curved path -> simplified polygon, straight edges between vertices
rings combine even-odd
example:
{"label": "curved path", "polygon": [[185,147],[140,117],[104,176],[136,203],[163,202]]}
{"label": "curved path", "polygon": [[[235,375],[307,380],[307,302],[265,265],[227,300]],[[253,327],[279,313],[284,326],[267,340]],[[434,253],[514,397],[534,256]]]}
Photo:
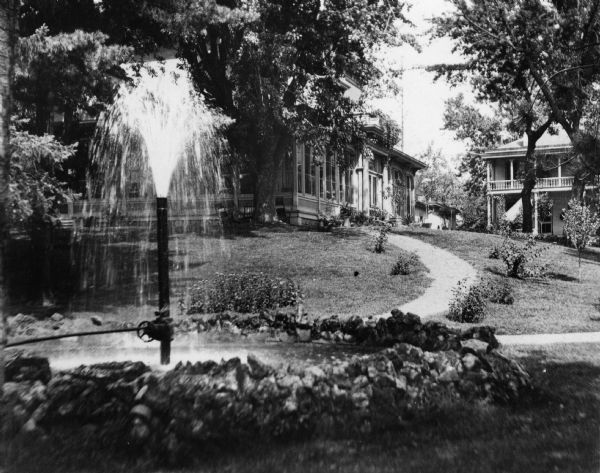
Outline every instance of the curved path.
{"label": "curved path", "polygon": [[559,344],[586,343],[600,343],[600,332],[578,332],[576,333],[563,333],[541,334],[506,335],[498,335],[496,336],[499,342],[504,345],[536,345]]}
{"label": "curved path", "polygon": [[[477,272],[470,264],[447,251],[416,239],[401,235],[389,234],[388,239],[389,243],[405,250],[415,252],[429,271],[429,276],[433,279],[432,283],[420,297],[399,307],[404,312],[413,312],[423,318],[427,318],[445,315],[448,311],[449,302],[452,296],[452,291],[457,285],[460,280],[467,278],[471,282],[475,279]],[[386,313],[383,317],[388,317],[390,313]]]}

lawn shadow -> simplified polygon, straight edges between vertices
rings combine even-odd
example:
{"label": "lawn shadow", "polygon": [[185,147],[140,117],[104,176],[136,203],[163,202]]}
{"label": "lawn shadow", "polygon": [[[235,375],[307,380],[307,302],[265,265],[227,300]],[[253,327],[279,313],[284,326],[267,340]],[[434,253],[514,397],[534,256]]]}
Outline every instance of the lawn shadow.
{"label": "lawn shadow", "polygon": [[[600,265],[600,253],[596,251],[587,249],[582,252],[581,257],[582,261],[585,261],[589,263],[596,264]],[[565,253],[578,259],[578,253],[576,249],[572,248],[565,248]]]}
{"label": "lawn shadow", "polygon": [[560,273],[553,272],[549,272],[544,275],[548,278],[562,281],[567,282],[572,282],[577,281],[579,280],[575,277]]}

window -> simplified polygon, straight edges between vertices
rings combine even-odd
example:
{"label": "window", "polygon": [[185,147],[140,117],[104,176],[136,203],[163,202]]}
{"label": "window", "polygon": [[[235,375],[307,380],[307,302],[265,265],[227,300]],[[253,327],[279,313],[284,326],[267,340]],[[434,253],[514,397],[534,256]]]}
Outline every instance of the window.
{"label": "window", "polygon": [[305,145],[304,150],[304,178],[305,176],[304,182],[305,186],[304,191],[307,194],[311,195],[316,196],[315,173],[315,168],[312,161],[312,151],[309,145]]}
{"label": "window", "polygon": [[293,187],[293,166],[292,155],[290,151],[288,151],[282,164],[281,191],[284,192],[291,192]]}
{"label": "window", "polygon": [[370,196],[370,206],[375,207],[379,206],[379,201],[378,197],[379,189],[378,180],[379,182],[379,177],[373,174],[369,174]]}
{"label": "window", "polygon": [[336,195],[335,190],[335,167],[334,160],[332,155],[328,155],[326,158],[326,189],[327,193],[326,198],[331,200],[335,199]]}
{"label": "window", "polygon": [[140,196],[139,183],[135,182],[133,182],[129,184],[128,191],[128,197],[131,198],[139,198]]}
{"label": "window", "polygon": [[344,173],[345,183],[345,201],[352,204],[354,200],[354,190],[353,186],[352,177],[353,172],[349,170]]}
{"label": "window", "polygon": [[298,182],[297,183],[298,189],[298,193],[304,193],[303,186],[303,160],[302,153],[303,145],[298,144],[296,148],[297,175]]}
{"label": "window", "polygon": [[552,232],[552,221],[550,220],[551,221],[539,222],[539,230],[538,230],[540,234],[551,234]]}

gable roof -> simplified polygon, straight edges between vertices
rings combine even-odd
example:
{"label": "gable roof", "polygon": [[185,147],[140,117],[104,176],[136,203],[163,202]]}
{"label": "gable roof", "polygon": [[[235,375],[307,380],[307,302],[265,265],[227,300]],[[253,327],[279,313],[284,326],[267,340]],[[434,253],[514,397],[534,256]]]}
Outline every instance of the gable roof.
{"label": "gable roof", "polygon": [[[562,154],[570,151],[572,147],[570,139],[564,130],[560,128],[557,134],[551,134],[547,132],[536,142],[536,152],[547,154]],[[528,140],[526,134],[522,138],[486,151],[482,156],[483,159],[514,158],[518,158],[525,157]]]}

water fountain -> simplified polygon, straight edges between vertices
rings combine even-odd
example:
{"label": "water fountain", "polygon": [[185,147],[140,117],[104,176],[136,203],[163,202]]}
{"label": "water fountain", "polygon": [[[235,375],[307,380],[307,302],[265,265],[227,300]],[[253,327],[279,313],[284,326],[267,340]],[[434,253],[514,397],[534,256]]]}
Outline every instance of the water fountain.
{"label": "water fountain", "polygon": [[[208,108],[201,96],[196,93],[187,72],[171,67],[158,72],[143,71],[133,87],[127,84],[122,86],[115,102],[99,123],[93,149],[93,163],[99,171],[90,182],[90,195],[99,194],[105,207],[104,212],[109,217],[105,224],[109,226],[114,225],[113,216],[127,215],[127,197],[130,186],[134,183],[149,204],[151,195],[156,196],[156,225],[159,299],[156,320],[142,327],[142,333],[161,342],[161,364],[169,364],[172,333],[170,312],[168,195],[173,195],[174,201],[184,209],[189,209],[202,200],[201,194],[214,190],[219,179],[220,158],[225,149],[225,143],[219,134],[219,129],[229,121],[217,112]],[[151,223],[151,215],[145,210],[141,216]],[[208,206],[208,198],[203,201]]]}

